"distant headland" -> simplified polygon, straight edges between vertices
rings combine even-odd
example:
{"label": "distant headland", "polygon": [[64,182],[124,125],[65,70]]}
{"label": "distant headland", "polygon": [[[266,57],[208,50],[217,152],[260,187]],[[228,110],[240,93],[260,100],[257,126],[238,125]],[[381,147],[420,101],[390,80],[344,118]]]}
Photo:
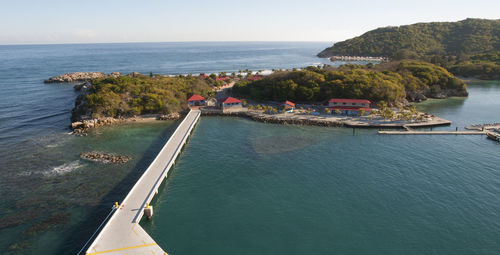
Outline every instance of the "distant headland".
{"label": "distant headland", "polygon": [[340,58],[352,58],[358,56],[366,58],[373,57],[392,60],[411,59],[429,62],[440,66],[459,76],[483,79],[500,79],[500,20],[474,19],[468,19],[456,22],[442,22],[420,23],[405,26],[380,28],[367,32],[360,36],[344,41],[336,43],[332,46],[318,53],[318,57],[327,57],[336,60]]}

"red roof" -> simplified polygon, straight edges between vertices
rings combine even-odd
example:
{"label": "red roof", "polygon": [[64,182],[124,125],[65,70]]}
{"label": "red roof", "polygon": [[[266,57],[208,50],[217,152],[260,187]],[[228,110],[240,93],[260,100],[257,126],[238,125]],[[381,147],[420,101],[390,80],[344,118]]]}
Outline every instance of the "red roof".
{"label": "red roof", "polygon": [[332,110],[336,110],[353,111],[358,111],[362,109],[363,110],[367,111],[371,111],[373,109],[369,108],[355,107],[330,107],[327,109]]}
{"label": "red roof", "polygon": [[204,73],[200,73],[201,74],[198,76],[207,77],[209,76]]}
{"label": "red roof", "polygon": [[370,104],[372,103],[368,100],[362,99],[345,99],[333,98],[328,101],[328,102],[345,103],[357,103],[366,104]]}
{"label": "red roof", "polygon": [[200,101],[205,100],[205,98],[199,95],[193,94],[195,95],[193,95],[187,100],[190,101]]}
{"label": "red roof", "polygon": [[235,98],[231,97],[225,97],[227,98],[222,98],[218,99],[218,101],[225,104],[230,103],[241,103],[241,101]]}
{"label": "red roof", "polygon": [[287,101],[284,102],[280,105],[288,105],[294,107],[295,107],[295,104],[294,103],[287,100]]}
{"label": "red roof", "polygon": [[218,77],[217,76],[216,81],[224,81],[229,79],[231,78],[226,76],[224,77]]}

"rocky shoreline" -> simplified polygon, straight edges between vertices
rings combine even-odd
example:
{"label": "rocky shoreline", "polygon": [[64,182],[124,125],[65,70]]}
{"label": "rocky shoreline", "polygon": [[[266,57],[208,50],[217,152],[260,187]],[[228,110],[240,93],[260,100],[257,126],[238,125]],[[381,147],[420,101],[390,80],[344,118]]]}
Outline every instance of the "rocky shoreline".
{"label": "rocky shoreline", "polygon": [[224,116],[243,117],[248,118],[255,121],[272,124],[291,125],[309,125],[313,126],[334,127],[344,127],[345,125],[344,123],[339,121],[319,120],[314,120],[306,118],[299,119],[285,118],[277,118],[272,115],[262,114],[255,112],[246,111],[236,112],[228,112],[224,113],[220,111],[219,112],[215,111],[202,111],[202,116]]}
{"label": "rocky shoreline", "polygon": [[[180,113],[146,115],[140,116],[125,116],[116,118],[114,117],[102,117],[96,118],[92,117],[92,112],[86,107],[86,98],[92,86],[90,79],[109,77],[117,77],[121,76],[121,73],[115,72],[108,74],[100,72],[79,72],[75,73],[68,73],[52,77],[44,81],[47,83],[53,83],[57,82],[64,83],[76,83],[73,88],[80,92],[75,101],[75,105],[72,110],[71,123],[70,128],[72,129],[74,134],[85,135],[88,129],[123,123],[147,121],[160,120],[177,120],[182,117]],[[128,74],[131,76],[138,75],[136,72]]]}
{"label": "rocky shoreline", "polygon": [[91,161],[105,163],[105,164],[114,163],[114,164],[118,163],[122,164],[128,162],[130,159],[130,157],[122,155],[117,155],[100,152],[94,151],[90,152],[80,153],[80,158]]}
{"label": "rocky shoreline", "polygon": [[72,122],[70,126],[74,134],[85,135],[89,129],[94,128],[113,125],[118,124],[130,123],[135,122],[147,122],[151,121],[172,120],[177,120],[183,117],[180,113],[172,113],[165,115],[150,115],[127,117],[118,118],[108,117],[102,118],[86,119]]}
{"label": "rocky shoreline", "polygon": [[121,73],[117,72],[113,72],[109,74],[106,74],[102,72],[76,72],[74,73],[68,73],[55,76],[52,77],[44,81],[46,83],[65,83],[82,82],[89,81],[92,79],[110,77],[117,77],[121,76]]}
{"label": "rocky shoreline", "polygon": [[350,119],[349,117],[339,118],[322,116],[300,115],[295,115],[291,114],[287,115],[279,114],[266,114],[261,112],[253,111],[225,112],[212,110],[202,110],[202,116],[217,116],[242,117],[251,119],[251,120],[265,123],[287,125],[303,125],[329,127],[367,128],[390,129],[418,128],[423,127],[448,126],[452,122],[433,115],[431,120],[417,122],[400,122],[382,121],[363,119]]}

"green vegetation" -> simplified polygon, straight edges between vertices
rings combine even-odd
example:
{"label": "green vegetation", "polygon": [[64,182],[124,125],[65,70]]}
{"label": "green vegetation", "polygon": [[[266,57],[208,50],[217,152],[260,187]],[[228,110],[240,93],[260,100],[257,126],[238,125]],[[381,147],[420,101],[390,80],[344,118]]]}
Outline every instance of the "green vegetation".
{"label": "green vegetation", "polygon": [[438,63],[448,68],[452,72],[460,75],[466,77],[476,77],[480,79],[500,79],[500,51],[491,52],[483,54],[479,54],[468,57],[464,57],[461,59],[457,59],[451,58],[451,60],[445,61],[448,59],[442,60],[436,59]]}
{"label": "green vegetation", "polygon": [[212,91],[212,86],[209,79],[203,79],[198,77],[188,76],[167,77],[161,76],[132,75],[113,78],[103,78],[91,80],[92,85],[85,99],[87,109],[86,112],[90,112],[93,117],[102,117],[106,116],[113,117],[127,116],[156,113],[167,113],[178,112],[187,109],[187,97],[192,94],[197,94],[207,97],[211,95]]}
{"label": "green vegetation", "polygon": [[362,35],[345,41],[336,43],[317,55],[321,57],[328,57],[338,55],[361,56],[375,56],[388,57],[395,60],[408,59],[417,59],[440,65],[448,69],[456,75],[486,79],[496,79],[500,78],[499,72],[500,68],[499,54],[500,50],[500,20],[467,19],[459,22],[443,22],[421,23],[406,26],[378,28]]}
{"label": "green vegetation", "polygon": [[261,80],[251,82],[246,80],[237,83],[232,90],[236,95],[262,101],[279,101],[290,100],[300,102],[322,102],[331,98],[350,98],[367,99],[373,102],[386,102],[392,105],[399,104],[405,100],[414,101],[423,100],[428,97],[467,96],[465,84],[441,67],[428,63],[416,61],[402,61],[400,62],[392,62],[372,67],[357,65],[345,65],[338,68],[329,67],[323,68],[311,67],[298,71],[285,71],[277,72]]}

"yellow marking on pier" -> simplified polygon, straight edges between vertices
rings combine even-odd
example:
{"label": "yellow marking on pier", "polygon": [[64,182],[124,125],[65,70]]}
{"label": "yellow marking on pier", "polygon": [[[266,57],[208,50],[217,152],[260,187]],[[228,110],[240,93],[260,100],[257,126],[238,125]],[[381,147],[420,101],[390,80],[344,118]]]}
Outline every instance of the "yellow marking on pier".
{"label": "yellow marking on pier", "polygon": [[158,245],[155,243],[152,243],[148,244],[134,246],[126,247],[114,249],[103,251],[91,253],[87,253],[86,255],[102,254],[107,253],[118,251],[120,251],[125,250],[138,248],[151,246]]}

